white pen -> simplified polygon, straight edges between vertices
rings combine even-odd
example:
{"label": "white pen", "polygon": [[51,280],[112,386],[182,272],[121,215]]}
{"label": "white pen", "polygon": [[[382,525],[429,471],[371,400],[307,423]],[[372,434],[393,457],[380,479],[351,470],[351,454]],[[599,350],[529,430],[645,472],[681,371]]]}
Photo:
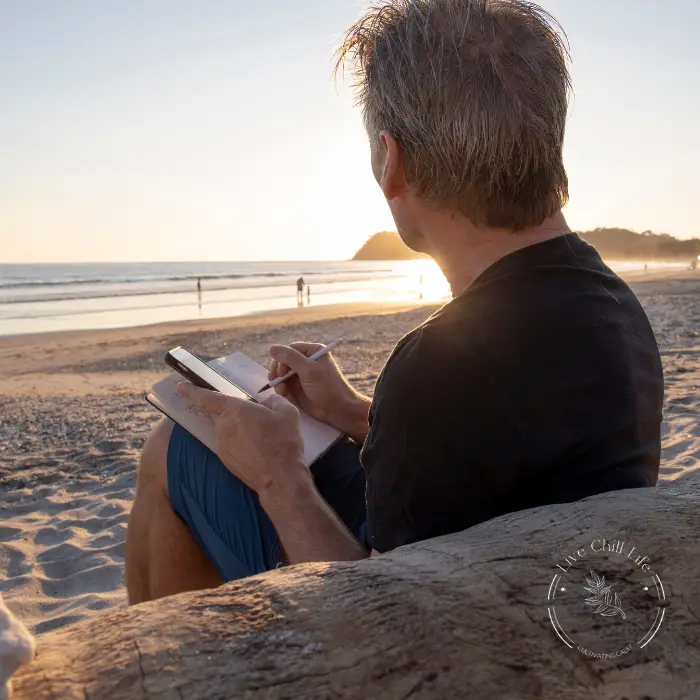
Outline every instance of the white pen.
{"label": "white pen", "polygon": [[[311,355],[308,359],[314,361],[315,361],[329,353],[343,341],[343,338],[338,338]],[[260,389],[257,393],[261,393],[266,390],[276,386],[290,378],[296,374],[295,370],[290,370],[286,374],[271,381]]]}

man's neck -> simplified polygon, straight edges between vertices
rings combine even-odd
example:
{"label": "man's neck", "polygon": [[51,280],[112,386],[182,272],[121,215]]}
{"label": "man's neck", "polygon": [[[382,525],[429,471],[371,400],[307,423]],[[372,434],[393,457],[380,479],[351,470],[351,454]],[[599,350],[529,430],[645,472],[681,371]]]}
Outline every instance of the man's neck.
{"label": "man's neck", "polygon": [[438,215],[429,230],[423,233],[431,248],[431,255],[440,266],[451,287],[454,296],[458,296],[467,290],[480,274],[500,259],[520,249],[555,238],[570,232],[562,212],[560,212],[536,227],[516,232],[500,229],[478,228],[465,218]]}

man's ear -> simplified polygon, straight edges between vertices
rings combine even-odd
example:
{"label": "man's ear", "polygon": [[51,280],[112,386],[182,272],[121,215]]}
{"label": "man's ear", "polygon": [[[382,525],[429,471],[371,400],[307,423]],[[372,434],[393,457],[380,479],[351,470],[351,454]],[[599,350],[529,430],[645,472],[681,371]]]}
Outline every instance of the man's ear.
{"label": "man's ear", "polygon": [[385,197],[388,201],[394,199],[404,191],[405,185],[403,158],[401,147],[397,139],[389,133],[385,131],[381,131],[379,135],[380,143],[381,159],[378,164],[381,169],[378,180]]}

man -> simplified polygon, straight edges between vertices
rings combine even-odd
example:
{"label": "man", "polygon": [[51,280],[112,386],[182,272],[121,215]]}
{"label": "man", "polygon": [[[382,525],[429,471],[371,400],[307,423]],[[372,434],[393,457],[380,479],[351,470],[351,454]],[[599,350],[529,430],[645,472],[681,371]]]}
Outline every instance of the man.
{"label": "man", "polygon": [[297,301],[299,302],[303,302],[303,294],[305,282],[302,276],[297,281]]}
{"label": "man", "polygon": [[[127,582],[131,602],[209,586],[290,563],[358,559],[420,540],[458,531],[504,513],[548,503],[571,501],[609,490],[655,485],[658,476],[663,378],[658,350],[648,320],[630,289],[604,265],[596,251],[570,232],[560,209],[569,198],[562,154],[569,83],[566,51],[554,20],[538,7],[521,0],[392,0],[372,9],[348,33],[339,60],[353,62],[371,148],[371,165],[404,242],[415,250],[430,253],[451,283],[454,299],[398,343],[380,376],[372,402],[349,386],[330,356],[316,363],[307,358],[319,347],[308,343],[271,347],[271,379],[293,368],[298,376],[279,386],[279,394],[260,406],[182,384],[182,393],[210,413],[217,426],[217,457],[168,421],[157,426],[144,448],[127,539]],[[296,405],[350,436],[309,470],[303,465]]]}

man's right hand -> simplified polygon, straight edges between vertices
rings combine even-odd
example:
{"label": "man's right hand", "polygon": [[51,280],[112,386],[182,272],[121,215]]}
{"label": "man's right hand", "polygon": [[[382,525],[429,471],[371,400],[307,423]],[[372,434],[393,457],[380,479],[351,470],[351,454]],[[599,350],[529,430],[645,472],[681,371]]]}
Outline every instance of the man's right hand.
{"label": "man's right hand", "polygon": [[274,387],[277,393],[284,396],[310,415],[320,421],[333,426],[345,433],[358,442],[363,443],[368,433],[368,414],[371,401],[351,387],[343,375],[330,353],[314,361],[308,358],[325,346],[315,343],[296,342],[289,346],[273,345],[270,349],[271,363],[268,375],[269,381],[282,376],[291,369],[295,371],[296,375]]}

